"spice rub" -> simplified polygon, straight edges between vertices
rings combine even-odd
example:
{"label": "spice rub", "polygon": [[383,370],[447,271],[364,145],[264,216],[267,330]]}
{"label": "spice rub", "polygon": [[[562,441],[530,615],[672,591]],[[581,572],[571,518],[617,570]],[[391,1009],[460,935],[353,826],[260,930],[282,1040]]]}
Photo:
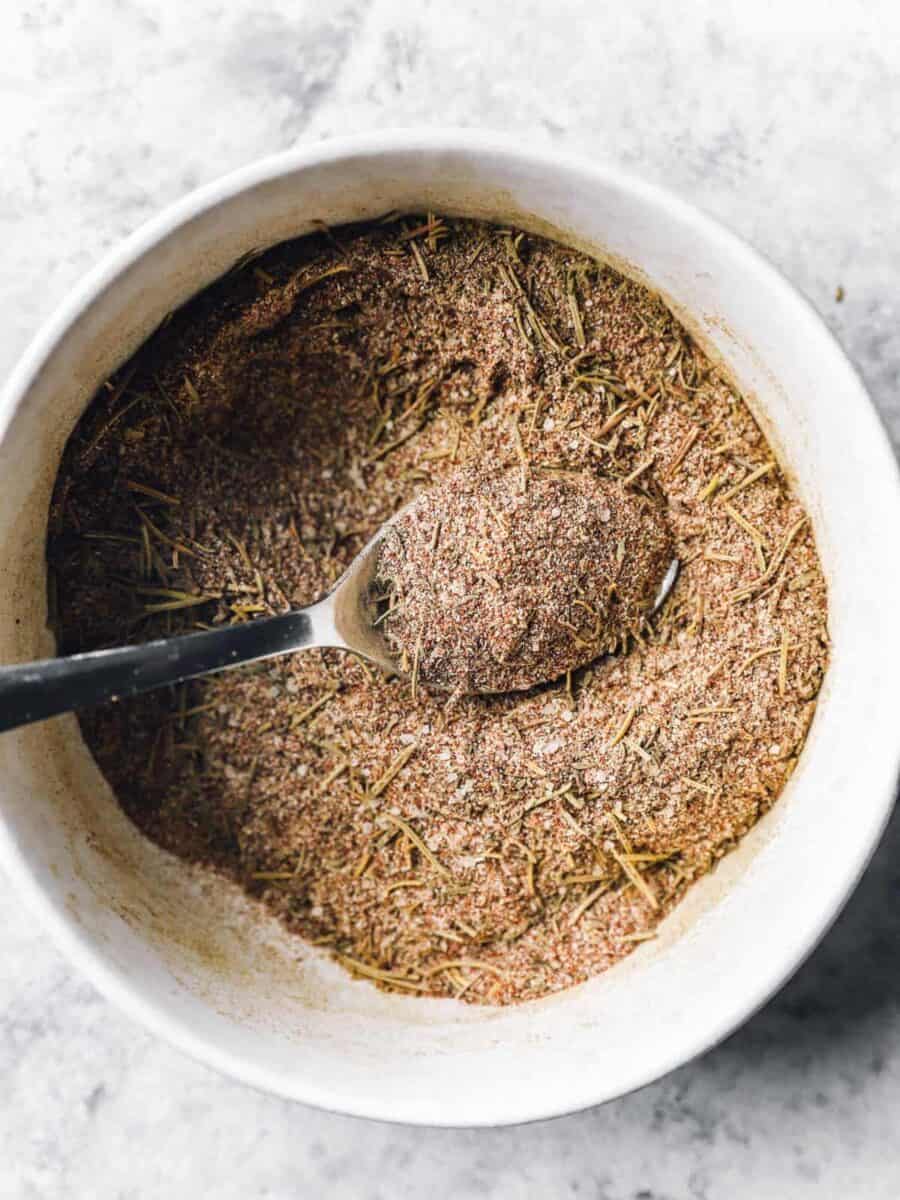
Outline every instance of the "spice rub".
{"label": "spice rub", "polygon": [[379,224],[340,229],[288,243],[245,261],[175,314],[98,393],[68,442],[55,490],[49,540],[52,616],[62,651],[71,652],[253,618],[318,600],[386,519],[464,466],[527,471],[530,485],[587,473],[663,510],[682,566],[670,599],[616,653],[527,692],[458,697],[381,675],[339,651],[296,654],[82,714],[83,736],[126,812],[160,846],[238,882],[297,932],[368,981],[397,992],[503,1004],[541,996],[587,979],[627,954],[775,801],[800,754],[828,657],[825,586],[808,519],[743,400],[655,295],[578,252],[524,233],[463,220],[391,215]]}
{"label": "spice rub", "polygon": [[673,558],[674,544],[661,505],[614,482],[587,473],[532,476],[525,458],[519,467],[493,470],[478,464],[462,468],[423,494],[390,526],[378,556],[378,584],[387,604],[383,617],[386,638],[403,667],[420,684],[454,692],[486,693],[525,689],[555,679],[620,646],[630,636],[639,634]]}

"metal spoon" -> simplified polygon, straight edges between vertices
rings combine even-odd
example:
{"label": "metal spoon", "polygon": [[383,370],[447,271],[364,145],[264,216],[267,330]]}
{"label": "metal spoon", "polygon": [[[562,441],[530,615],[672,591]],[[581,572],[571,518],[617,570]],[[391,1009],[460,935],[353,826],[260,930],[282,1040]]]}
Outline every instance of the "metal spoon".
{"label": "metal spoon", "polygon": [[[377,614],[371,586],[377,573],[379,544],[405,509],[390,519],[364,547],[325,598],[308,608],[207,631],[118,648],[106,649],[0,668],[0,732],[71,711],[122,698],[203,675],[303,649],[333,647],[350,651],[390,672],[402,673],[376,619]],[[653,606],[654,613],[665,600],[678,574],[678,560],[671,562]]]}

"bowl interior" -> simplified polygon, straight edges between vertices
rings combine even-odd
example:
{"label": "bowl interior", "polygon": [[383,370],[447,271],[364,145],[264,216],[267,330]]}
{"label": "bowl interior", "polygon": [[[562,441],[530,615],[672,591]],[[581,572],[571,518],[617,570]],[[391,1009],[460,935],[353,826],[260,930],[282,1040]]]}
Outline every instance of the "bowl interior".
{"label": "bowl interior", "polygon": [[776,988],[818,938],[857,878],[889,812],[898,758],[890,705],[900,642],[889,612],[900,576],[895,545],[900,502],[894,458],[857,379],[819,321],[779,277],[736,239],[664,194],[585,164],[524,154],[500,143],[464,136],[410,136],[322,146],[250,169],[196,195],[138,233],[93,276],[27,356],[0,408],[0,662],[25,660],[54,652],[46,626],[44,546],[48,502],[64,441],[94,390],[170,311],[248,252],[309,231],[317,220],[339,225],[397,209],[477,216],[546,234],[600,256],[658,289],[749,396],[812,516],[829,583],[833,660],[804,756],[786,793],[772,812],[664,924],[661,935],[603,976],[555,997],[503,1011],[385,994],[349,978],[320,954],[287,936],[235,889],[217,886],[144,840],[121,813],[69,716],[0,739],[3,858],[76,961],[112,996],[152,1028],[221,1069],[272,1091],[349,1112],[408,1121],[473,1124],[521,1120],[563,1112],[623,1093],[679,1064],[730,1031]]}

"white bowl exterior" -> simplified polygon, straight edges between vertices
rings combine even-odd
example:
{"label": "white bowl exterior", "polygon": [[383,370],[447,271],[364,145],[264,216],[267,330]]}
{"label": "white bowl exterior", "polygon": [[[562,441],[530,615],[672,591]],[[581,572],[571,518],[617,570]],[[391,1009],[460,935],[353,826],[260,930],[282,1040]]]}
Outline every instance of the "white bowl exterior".
{"label": "white bowl exterior", "polygon": [[0,856],[70,955],[105,992],[145,1024],[199,1058],[261,1088],[340,1111],[409,1122],[469,1125],[507,1123],[558,1114],[620,1095],[677,1066],[730,1032],[782,983],[826,929],[863,869],[890,812],[897,772],[898,740],[893,701],[900,658],[900,632],[893,617],[900,586],[900,490],[894,456],[858,379],[818,318],[777,273],[734,236],[674,198],[611,170],[555,155],[532,154],[496,137],[431,130],[326,143],[257,164],[198,192],[140,230],[99,267],[36,339],[0,400],[0,661],[17,661],[53,652],[45,622],[44,544],[48,498],[65,439],[93,391],[168,312],[250,250],[307,232],[318,219],[334,225],[399,209],[479,216],[549,234],[605,257],[659,289],[709,348],[720,355],[753,403],[809,509],[829,582],[833,659],[806,752],[788,789],[773,811],[666,922],[661,937],[600,978],[543,1001],[501,1011],[381,994],[286,936],[235,890],[218,888],[145,841],[121,814],[69,716],[0,738]]}

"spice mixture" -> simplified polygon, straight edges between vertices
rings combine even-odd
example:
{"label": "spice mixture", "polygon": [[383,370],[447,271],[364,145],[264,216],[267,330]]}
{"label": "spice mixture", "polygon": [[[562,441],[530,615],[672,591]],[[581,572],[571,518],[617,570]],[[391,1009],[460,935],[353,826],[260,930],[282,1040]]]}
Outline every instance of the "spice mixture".
{"label": "spice mixture", "polygon": [[[826,593],[809,523],[745,404],[656,296],[605,266],[545,239],[467,221],[392,215],[382,222],[298,239],[242,263],[174,315],[100,391],[70,439],[56,484],[49,538],[52,617],[65,653],[249,619],[319,599],[378,526],[416,495],[467,464],[519,469],[534,488],[575,475],[600,478],[664,511],[683,567],[669,601],[613,655],[528,692],[459,697],[381,675],[338,651],[302,653],[84,713],[83,735],[128,815],[159,845],[235,879],[286,923],[359,975],[393,990],[501,1004],[538,997],[581,981],[625,956],[775,801],[800,753],[827,660]],[[624,563],[643,551],[625,538]]]}
{"label": "spice mixture", "polygon": [[462,468],[425,493],[390,526],[378,556],[379,582],[388,606],[382,618],[388,640],[406,673],[426,685],[458,692],[496,692],[524,689],[558,677],[617,648],[629,634],[638,635],[674,556],[674,545],[661,504],[595,475],[533,476],[525,455],[519,468],[492,470],[476,465]]}

